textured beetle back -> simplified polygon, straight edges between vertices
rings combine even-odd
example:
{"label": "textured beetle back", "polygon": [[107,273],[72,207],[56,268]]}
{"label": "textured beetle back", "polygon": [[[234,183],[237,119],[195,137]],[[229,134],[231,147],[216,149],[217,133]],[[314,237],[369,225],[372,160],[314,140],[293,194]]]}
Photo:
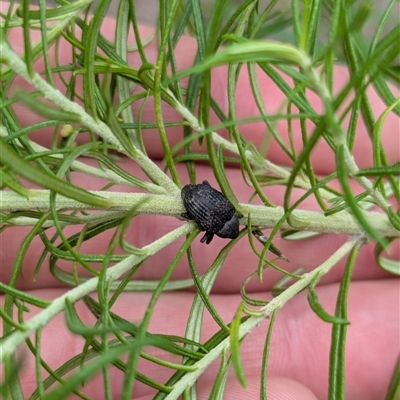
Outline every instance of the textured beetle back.
{"label": "textured beetle back", "polygon": [[221,193],[209,185],[207,181],[204,181],[203,184],[195,185],[186,185],[182,190],[182,199],[186,210],[189,217],[195,221],[200,227],[204,231],[216,233],[222,229],[227,221],[228,221],[235,215],[235,209],[231,202]]}

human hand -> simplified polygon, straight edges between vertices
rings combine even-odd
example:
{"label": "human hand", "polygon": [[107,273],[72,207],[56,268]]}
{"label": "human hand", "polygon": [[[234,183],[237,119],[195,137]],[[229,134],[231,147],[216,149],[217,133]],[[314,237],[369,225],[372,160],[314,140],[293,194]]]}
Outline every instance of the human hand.
{"label": "human hand", "polygon": [[[348,317],[352,325],[348,327],[346,369],[346,399],[383,399],[399,349],[398,281],[381,270],[374,262],[373,244],[364,246],[358,257],[349,296]],[[295,398],[300,399],[325,398],[327,394],[329,353],[331,325],[323,322],[310,310],[304,291],[288,302],[278,314],[273,333],[269,362],[267,386],[269,399]],[[230,322],[241,299],[239,291],[242,283],[256,268],[258,260],[247,244],[233,248],[213,288],[211,300],[226,323]],[[275,243],[291,264],[277,262],[281,267],[291,270],[301,266],[310,272],[328,258],[347,238],[333,234],[325,234],[298,243],[277,239]],[[247,390],[242,389],[233,373],[229,379],[226,398],[259,399],[259,392],[261,356],[268,324],[267,320],[244,340],[241,350],[248,386]],[[194,292],[177,291],[163,294],[156,307],[149,330],[153,332],[174,335],[184,335]],[[57,315],[42,332],[42,358],[54,368],[82,351],[83,339],[70,333],[66,327],[62,315]],[[33,270],[44,247],[37,236],[26,254],[21,278],[17,287],[37,296],[51,300],[57,298],[67,290],[56,281],[47,269],[42,268],[36,280],[32,281]],[[137,218],[125,238],[138,247],[142,247],[183,223],[173,218],[155,215]],[[8,282],[16,255],[29,229],[16,227],[2,232],[2,282]],[[131,321],[141,321],[152,293],[131,293],[122,293],[112,311]],[[167,247],[145,262],[136,275],[135,279],[160,280],[183,240]],[[339,285],[344,267],[344,261],[335,266],[322,280],[318,290],[320,301],[327,311],[333,314]],[[193,254],[199,274],[203,274],[227,242],[216,237],[208,247],[197,240],[193,244]],[[238,118],[258,114],[245,73],[239,79],[237,102]],[[253,279],[245,288],[255,298],[271,299],[271,288],[281,275],[274,271],[266,270],[262,284]],[[313,168],[318,175],[323,176],[335,170],[335,161],[327,145],[320,143],[313,155]],[[261,85],[267,111],[273,114],[284,100],[284,96],[272,82],[263,76]],[[227,166],[227,176],[233,190],[240,202],[247,202],[253,190],[244,184],[240,169]],[[370,165],[371,151],[365,128],[360,121],[355,150],[355,159],[360,166]],[[391,162],[398,159],[398,149],[395,145],[396,136],[391,133],[399,120],[391,116],[386,121],[382,139]],[[225,89],[227,69],[221,67],[214,70],[212,90],[221,107],[226,109]],[[24,394],[28,396],[36,387],[34,372],[34,359],[28,356],[25,360],[21,375]],[[149,156],[162,166],[163,150],[155,131],[145,134],[145,143]],[[191,38],[186,38],[179,44],[178,61],[180,68],[188,67],[194,58],[195,46]],[[263,123],[253,123],[239,127],[247,140],[259,145],[265,130]],[[83,244],[81,251],[87,253],[101,253],[109,246],[110,234],[105,234]],[[200,398],[207,398],[219,366],[213,364],[203,375],[198,386]],[[94,399],[101,399],[105,392],[100,375],[85,383],[82,392]],[[144,362],[139,371],[162,382],[166,381],[172,372]],[[76,173],[72,176],[74,184],[89,190],[100,190],[105,182],[94,178],[88,182],[86,175]],[[290,165],[288,159],[276,144],[272,143],[268,159],[279,165]],[[207,178],[215,188],[216,183],[209,165],[196,165],[198,183]],[[113,398],[117,398],[121,392],[122,372],[111,369]],[[211,317],[206,314],[203,325],[203,341],[212,336],[218,329]],[[274,204],[282,204],[284,187],[266,188],[266,193]],[[139,382],[135,387],[135,399],[152,398],[152,390]],[[128,158],[119,164],[133,175],[143,176],[138,166]],[[181,262],[172,279],[190,278],[190,273],[186,262]],[[83,321],[94,322],[94,318],[83,304],[76,304]],[[46,147],[50,146],[46,131],[29,136]],[[377,96],[371,93],[371,101],[378,116],[385,108]],[[172,145],[181,139],[180,129],[172,128],[167,131]],[[174,121],[180,117],[172,108],[165,108],[164,121]],[[346,79],[346,71],[338,67],[336,83],[338,89]],[[144,115],[144,122],[153,120],[152,103],[148,102]],[[313,197],[301,204],[306,209],[319,209]],[[183,182],[188,180],[184,165],[176,165]],[[295,126],[296,146],[301,147],[300,128]],[[318,98],[310,94],[310,100],[318,110]],[[27,112],[26,123],[31,124],[36,117]],[[143,37],[149,36],[151,30],[142,26]],[[60,267],[70,268],[69,263],[59,262]],[[149,55],[156,51],[154,46],[147,49]],[[138,60],[135,56],[130,62],[134,67]],[[77,229],[68,228],[68,236]],[[298,190],[293,194],[298,196],[302,191]],[[114,187],[116,191],[126,189]]]}

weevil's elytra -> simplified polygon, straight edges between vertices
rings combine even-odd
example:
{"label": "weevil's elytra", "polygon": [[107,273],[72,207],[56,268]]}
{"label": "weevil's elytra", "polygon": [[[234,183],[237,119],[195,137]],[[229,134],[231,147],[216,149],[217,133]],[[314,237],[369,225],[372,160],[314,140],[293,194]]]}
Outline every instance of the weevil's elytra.
{"label": "weevil's elytra", "polygon": [[241,213],[236,213],[235,207],[222,193],[211,187],[208,181],[204,180],[202,184],[188,184],[182,188],[181,195],[186,212],[182,214],[183,218],[194,220],[200,227],[202,231],[206,231],[200,242],[208,244],[212,241],[214,234],[222,238],[228,238],[233,239],[238,237],[239,231],[239,219],[243,217]]}

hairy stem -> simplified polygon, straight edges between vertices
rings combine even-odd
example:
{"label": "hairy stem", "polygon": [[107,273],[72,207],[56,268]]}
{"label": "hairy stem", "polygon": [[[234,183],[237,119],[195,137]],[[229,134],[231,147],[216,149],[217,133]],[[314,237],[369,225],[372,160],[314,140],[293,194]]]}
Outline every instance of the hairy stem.
{"label": "hairy stem", "polygon": [[127,152],[108,126],[100,120],[96,120],[86,113],[84,109],[78,104],[66,98],[62,93],[42,79],[39,74],[34,73],[31,78],[25,64],[10,48],[4,41],[0,41],[0,53],[4,61],[7,62],[14,71],[43,94],[48,99],[65,111],[76,115],[79,119],[81,123],[103,138],[107,142],[112,144],[122,153],[134,159],[143,170],[156,182],[167,190],[172,193],[179,193],[179,189],[169,177],[148,157],[138,149],[134,149],[134,155]]}
{"label": "hairy stem", "polygon": [[[137,214],[150,214],[171,216],[179,218],[185,210],[179,196],[173,195],[155,195],[138,193],[100,192],[93,191],[89,193],[99,195],[110,200],[112,205],[108,211],[127,212],[137,205]],[[328,217],[320,212],[305,210],[294,210],[291,215],[291,226],[286,222],[282,224],[282,229],[295,229],[323,233],[331,233],[352,235],[364,233],[352,215],[345,211],[339,212]],[[13,192],[3,192],[0,210],[5,211],[35,210],[46,211],[50,209],[49,190],[29,190],[31,195],[28,199]],[[238,208],[244,215],[241,221],[244,225],[247,220],[247,214],[251,213],[252,226],[262,228],[273,228],[284,215],[284,209],[280,207],[269,207],[240,203]],[[364,215],[382,237],[400,237],[400,232],[392,226],[385,214],[377,212],[365,211]],[[57,195],[56,200],[56,209],[61,210],[98,210],[102,208],[84,204],[72,199]],[[92,218],[99,218],[95,214]]]}
{"label": "hairy stem", "polygon": [[[94,277],[83,283],[75,288],[70,290],[63,295],[54,300],[47,308],[26,322],[23,331],[15,331],[4,339],[0,344],[0,362],[14,353],[17,347],[28,337],[39,328],[46,326],[48,322],[65,309],[65,300],[74,303],[93,291],[97,289],[99,282],[99,277]],[[153,255],[160,250],[192,230],[192,224],[186,224],[167,234],[149,245],[142,248],[143,253],[136,255],[132,255],[107,270],[105,280],[111,282],[116,280],[133,267],[148,257]]]}
{"label": "hairy stem", "polygon": [[[351,238],[344,244],[320,266],[309,273],[303,275],[302,279],[291,286],[278,296],[273,299],[264,307],[260,311],[258,316],[252,316],[240,326],[238,337],[239,341],[247,335],[275,310],[279,309],[287,302],[310,284],[316,276],[325,274],[347,254],[348,254],[357,242],[364,239],[357,236]],[[175,385],[173,390],[168,395],[165,399],[170,400],[177,399],[183,392],[187,388],[192,386],[205,370],[213,362],[229,349],[230,345],[230,336],[219,344],[208,353],[199,361],[195,364],[196,370],[188,373]]]}

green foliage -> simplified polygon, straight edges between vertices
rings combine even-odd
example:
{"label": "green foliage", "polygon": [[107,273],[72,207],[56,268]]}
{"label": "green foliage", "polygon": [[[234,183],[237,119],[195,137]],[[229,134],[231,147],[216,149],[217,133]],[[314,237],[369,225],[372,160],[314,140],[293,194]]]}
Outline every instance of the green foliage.
{"label": "green foliage", "polygon": [[[382,140],[383,126],[389,115],[400,115],[400,104],[392,88],[399,83],[400,29],[394,9],[397,0],[391,0],[385,9],[375,12],[368,1],[292,0],[290,5],[272,0],[263,8],[259,0],[233,1],[159,0],[159,15],[154,36],[142,37],[135,1],[119,1],[114,36],[105,30],[111,0],[79,0],[72,3],[58,0],[53,8],[43,0],[35,7],[25,0],[20,5],[3,3],[0,15],[0,137],[1,229],[4,234],[14,226],[31,226],[31,230],[22,241],[9,282],[0,283],[0,291],[5,294],[4,307],[0,309],[3,326],[0,351],[5,373],[0,392],[3,399],[23,399],[23,393],[18,374],[22,362],[15,357],[16,348],[24,341],[35,358],[37,388],[28,398],[62,399],[73,393],[84,400],[88,398],[79,389],[94,374],[102,372],[106,399],[111,399],[109,365],[123,371],[122,399],[131,399],[137,381],[155,390],[155,399],[174,398],[196,399],[196,380],[219,357],[220,367],[212,389],[212,398],[222,399],[229,370],[232,365],[241,384],[245,386],[245,372],[240,355],[240,344],[263,319],[273,316],[263,352],[261,398],[266,399],[266,376],[273,324],[279,308],[307,287],[310,306],[319,318],[332,325],[329,389],[329,399],[344,399],[345,365],[344,361],[347,324],[347,298],[352,272],[360,247],[369,240],[375,243],[375,260],[384,270],[399,275],[398,263],[382,255],[389,244],[400,237],[400,163],[390,161]],[[198,161],[209,164],[222,191],[244,215],[240,235],[221,250],[204,275],[199,277],[191,246],[200,229],[191,221],[140,248],[130,243],[127,233],[140,215],[149,214],[179,218],[184,209],[178,197],[184,180],[196,182]],[[270,302],[251,298],[242,288],[242,299],[230,323],[225,323],[209,296],[221,268],[240,240],[240,246],[249,246],[257,258],[250,279],[257,277],[261,282],[264,269],[271,266],[281,274]],[[268,258],[269,251],[287,261],[273,242],[280,230],[286,240],[301,240],[323,233],[342,233],[350,238],[316,269],[303,275],[300,269],[281,268]],[[163,291],[195,286],[196,290],[184,337],[149,332],[150,322]],[[52,302],[20,291],[17,285],[26,251],[37,236],[45,247],[34,273],[38,277],[48,254],[52,277],[72,288]],[[63,312],[69,329],[86,340],[81,353],[53,370],[41,356],[42,334],[50,320]],[[334,316],[328,314],[319,302],[317,282],[345,256],[347,264],[340,287]],[[141,322],[129,322],[111,311],[114,302],[125,290],[153,292]],[[141,281],[136,277],[144,262],[181,237],[174,259],[165,266],[165,273],[159,281]],[[312,156],[318,143],[324,143],[336,163],[336,170],[324,179],[316,175]],[[240,93],[239,76],[247,75],[257,114],[239,119],[236,100]],[[370,166],[360,168],[353,157],[362,118],[374,156]],[[254,190],[247,203],[238,203],[226,167],[241,169],[243,182]],[[266,79],[283,94],[284,100],[273,114],[264,104],[262,79]],[[140,372],[141,358],[173,371],[168,382],[160,382]],[[185,34],[193,37],[198,49],[190,67],[182,69],[178,53]],[[226,70],[226,103],[223,107],[212,94],[214,70],[222,65]],[[102,189],[94,192],[73,184],[75,171],[104,181]],[[109,245],[97,254],[87,254],[81,247],[111,231]],[[205,311],[211,315],[219,330],[207,342],[200,341]],[[265,156],[272,141],[287,157],[290,167],[273,163]],[[178,264],[186,255],[192,279],[174,281],[170,279]],[[82,300],[98,321],[92,326],[82,321],[73,303]],[[162,166],[150,158],[149,136],[159,143],[165,157]],[[244,124],[257,124],[261,145],[257,145],[242,134]],[[267,196],[269,187],[283,186],[284,192],[280,208]],[[338,62],[350,72],[338,91],[334,89]],[[386,109],[377,116],[371,103],[371,87],[377,93]],[[155,348],[181,358],[181,364],[150,353]],[[46,148],[29,137],[40,132],[51,135]],[[387,396],[399,392],[397,364]],[[137,164],[141,171],[139,175],[125,168],[121,156]],[[314,197],[319,211],[302,210],[303,201]],[[167,132],[172,127],[182,133],[177,144]],[[14,30],[22,28],[24,43],[16,43]],[[300,127],[300,143],[295,144],[294,122]],[[152,110],[153,121],[144,121],[145,110]],[[69,272],[58,265],[61,260],[71,263]],[[42,310],[31,318],[30,305]],[[81,226],[78,233],[65,232],[73,226]],[[169,108],[175,111],[173,122],[166,113]],[[112,190],[116,184],[126,188],[120,193]],[[268,239],[260,230],[272,228]],[[293,190],[302,190],[301,196],[294,199]],[[359,189],[356,195],[350,183],[354,181]],[[37,117],[28,121],[27,109]],[[96,290],[98,301],[88,295]],[[310,96],[318,97],[319,109]],[[40,188],[32,190],[26,180]],[[24,90],[14,90],[23,81]],[[50,375],[43,379],[42,368]],[[339,189],[331,183],[337,178]]]}

